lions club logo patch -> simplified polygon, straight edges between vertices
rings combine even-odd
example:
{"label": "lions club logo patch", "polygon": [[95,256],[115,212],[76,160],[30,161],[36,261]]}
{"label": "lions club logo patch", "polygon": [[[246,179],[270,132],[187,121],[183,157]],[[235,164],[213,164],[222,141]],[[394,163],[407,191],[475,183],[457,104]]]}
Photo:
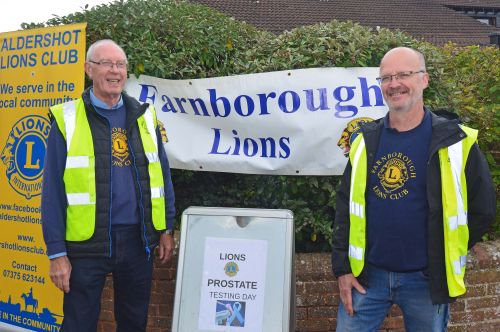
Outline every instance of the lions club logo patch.
{"label": "lions club logo patch", "polygon": [[408,171],[406,165],[404,161],[398,158],[394,158],[389,160],[383,165],[378,173],[379,180],[382,186],[386,192],[390,193],[401,188],[408,179]]}
{"label": "lions club logo patch", "polygon": [[112,128],[112,145],[113,165],[121,167],[127,166],[131,166],[131,161],[129,157],[129,153],[126,132],[126,130],[119,128]]}
{"label": "lions club logo patch", "polygon": [[8,136],[7,140],[0,157],[3,163],[7,167],[6,174],[10,186],[18,193],[24,196],[28,199],[41,194],[43,169],[48,137],[50,129],[50,122],[44,117],[37,115],[31,115],[22,118],[14,124]]}
{"label": "lions club logo patch", "polygon": [[374,119],[367,117],[360,117],[355,119],[354,119],[349,122],[346,127],[343,131],[339,140],[337,144],[343,151],[344,156],[347,157],[349,153],[351,145],[359,130],[362,124],[372,121]]}
{"label": "lions club logo patch", "polygon": [[409,180],[417,177],[415,166],[412,160],[405,154],[397,152],[393,152],[382,156],[374,162],[373,166],[370,172],[378,177],[378,183],[374,185],[372,189],[376,196],[382,199],[398,200],[405,197],[409,194],[409,190],[406,185]]}

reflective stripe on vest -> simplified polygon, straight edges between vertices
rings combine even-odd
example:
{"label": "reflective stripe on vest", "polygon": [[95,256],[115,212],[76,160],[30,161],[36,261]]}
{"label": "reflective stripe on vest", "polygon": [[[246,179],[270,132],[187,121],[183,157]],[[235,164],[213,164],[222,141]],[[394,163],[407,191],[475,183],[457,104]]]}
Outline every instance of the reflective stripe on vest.
{"label": "reflective stripe on vest", "polygon": [[150,179],[150,183],[152,210],[152,219],[155,230],[161,230],[166,228],[165,203],[165,194],[163,176],[161,165],[158,153],[158,142],[155,128],[157,127],[156,112],[153,106],[150,106],[146,111],[144,115],[137,119],[142,143],[148,162],[148,170]]}
{"label": "reflective stripe on vest", "polygon": [[[468,241],[467,212],[467,191],[465,175],[465,167],[470,150],[477,138],[477,130],[461,126],[466,135],[464,139],[449,147],[438,150],[442,187],[443,220],[446,274],[449,296],[455,297],[465,293],[464,279]],[[349,246],[349,259],[352,272],[354,276],[359,276],[364,266],[366,243],[365,195],[367,179],[367,167],[366,150],[363,135],[360,133],[351,146],[349,157],[352,167],[350,190],[350,223]]]}
{"label": "reflective stripe on vest", "polygon": [[467,223],[467,212],[468,208],[467,193],[467,187],[465,175],[465,168],[469,152],[477,138],[478,131],[461,125],[461,127],[467,135],[464,139],[451,146],[446,149],[439,150],[439,154],[441,173],[442,193],[443,215],[444,239],[446,272],[449,296],[454,297],[464,294],[466,290],[464,280],[469,235]]}
{"label": "reflective stripe on vest", "polygon": [[[73,101],[51,107],[51,111],[61,132],[67,143],[67,157],[64,175],[65,190],[68,202],[66,222],[66,241],[83,241],[88,239],[93,235],[95,227],[96,207],[95,160],[92,136],[82,98]],[[142,143],[149,163],[148,169],[150,180],[153,222],[156,230],[166,229],[163,177],[158,155],[156,135],[156,117],[154,108],[150,107],[144,116],[138,118],[139,129]]]}
{"label": "reflective stripe on vest", "polygon": [[349,250],[348,254],[351,268],[353,275],[357,277],[363,269],[364,264],[366,241],[365,195],[367,174],[367,159],[364,139],[361,133],[355,139],[351,147],[349,156],[352,167],[351,181],[350,186],[350,205],[349,209],[350,221],[349,246]]}

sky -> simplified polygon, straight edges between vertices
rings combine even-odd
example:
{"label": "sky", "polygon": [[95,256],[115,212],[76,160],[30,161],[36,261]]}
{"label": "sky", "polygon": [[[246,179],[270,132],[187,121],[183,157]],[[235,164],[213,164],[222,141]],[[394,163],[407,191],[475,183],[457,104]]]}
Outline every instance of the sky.
{"label": "sky", "polygon": [[71,13],[82,11],[87,3],[89,9],[99,4],[112,2],[112,0],[0,0],[0,33],[4,32],[20,30],[22,22],[29,23],[33,22],[37,23],[44,22],[54,17],[53,13],[58,16],[64,16]]}

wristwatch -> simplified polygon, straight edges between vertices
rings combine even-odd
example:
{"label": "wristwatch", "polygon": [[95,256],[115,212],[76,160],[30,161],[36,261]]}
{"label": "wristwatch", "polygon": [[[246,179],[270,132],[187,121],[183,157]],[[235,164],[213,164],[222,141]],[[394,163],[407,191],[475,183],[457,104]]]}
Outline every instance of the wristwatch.
{"label": "wristwatch", "polygon": [[174,230],[172,229],[166,229],[164,232],[164,234],[170,235],[174,235]]}

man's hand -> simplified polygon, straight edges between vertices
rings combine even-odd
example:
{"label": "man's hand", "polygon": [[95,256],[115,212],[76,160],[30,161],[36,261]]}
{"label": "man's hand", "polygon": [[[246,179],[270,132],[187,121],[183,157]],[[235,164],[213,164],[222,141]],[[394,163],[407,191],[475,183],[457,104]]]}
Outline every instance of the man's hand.
{"label": "man's hand", "polygon": [[164,234],[164,233],[160,235],[159,248],[159,257],[162,264],[164,264],[169,261],[170,261],[173,255],[174,246],[174,239],[173,235],[169,234]]}
{"label": "man's hand", "polygon": [[55,285],[58,288],[67,294],[70,290],[70,286],[69,283],[72,267],[70,262],[67,256],[62,256],[50,260],[50,271],[49,273],[51,280]]}
{"label": "man's hand", "polygon": [[365,294],[366,292],[362,286],[352,274],[347,274],[339,277],[338,281],[340,293],[340,298],[348,315],[353,316],[354,312],[352,302],[352,288],[355,288],[359,293]]}

